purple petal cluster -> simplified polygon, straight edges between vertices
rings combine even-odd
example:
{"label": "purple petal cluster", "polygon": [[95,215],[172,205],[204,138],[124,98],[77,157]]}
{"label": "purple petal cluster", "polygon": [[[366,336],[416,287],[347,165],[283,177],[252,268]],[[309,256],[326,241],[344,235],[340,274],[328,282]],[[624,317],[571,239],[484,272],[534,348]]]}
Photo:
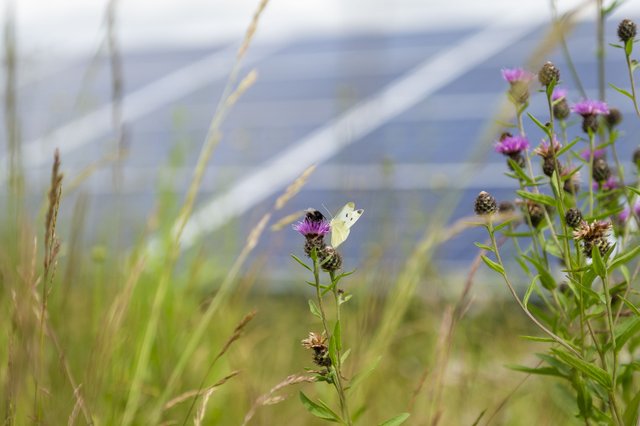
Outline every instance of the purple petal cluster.
{"label": "purple petal cluster", "polygon": [[566,89],[557,87],[553,90],[552,97],[552,101],[554,101],[554,102],[563,98],[566,99],[568,92]]}
{"label": "purple petal cluster", "polygon": [[293,229],[301,234],[306,237],[310,235],[319,235],[323,236],[330,232],[331,227],[329,223],[325,220],[312,220],[306,217],[304,220],[297,223],[298,224],[293,225]]}
{"label": "purple petal cluster", "polygon": [[594,191],[601,190],[606,191],[610,191],[620,187],[618,186],[620,186],[617,180],[614,176],[610,176],[606,181],[604,181],[600,186],[598,182],[593,182],[593,186]]}
{"label": "purple petal cluster", "polygon": [[[588,163],[591,159],[591,151],[588,147],[580,153],[581,158]],[[600,158],[604,158],[605,154],[605,150],[603,149],[595,149],[593,153],[593,156],[594,160]]]}
{"label": "purple petal cluster", "polygon": [[501,70],[502,76],[506,81],[512,84],[519,82],[523,82],[528,83],[534,78],[534,74],[531,73],[521,68],[505,68]]}
{"label": "purple petal cluster", "polygon": [[[621,222],[625,222],[630,216],[630,210],[628,206],[626,206],[623,211],[619,213],[618,218]],[[634,214],[639,217],[640,217],[640,203],[636,203],[634,206]]]}
{"label": "purple petal cluster", "polygon": [[606,103],[602,101],[586,99],[573,105],[571,109],[574,112],[582,116],[597,115],[609,115],[609,109]]}
{"label": "purple petal cluster", "polygon": [[495,151],[502,154],[510,156],[521,153],[523,151],[529,148],[529,143],[526,137],[515,135],[517,136],[507,136],[503,138],[495,144]]}

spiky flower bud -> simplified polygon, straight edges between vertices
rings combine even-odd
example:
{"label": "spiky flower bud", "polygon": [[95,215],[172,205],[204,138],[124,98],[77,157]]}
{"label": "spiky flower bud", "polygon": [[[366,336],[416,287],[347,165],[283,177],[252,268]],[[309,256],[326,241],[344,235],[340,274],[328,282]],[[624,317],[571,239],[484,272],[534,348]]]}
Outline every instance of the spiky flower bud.
{"label": "spiky flower bud", "polygon": [[565,216],[565,220],[566,224],[572,228],[576,228],[581,224],[583,220],[582,213],[576,208],[571,208],[566,211]]}
{"label": "spiky flower bud", "polygon": [[544,206],[538,203],[528,200],[527,200],[525,204],[526,209],[525,213],[529,215],[531,222],[532,228],[537,228],[540,223],[544,220],[545,214],[545,210]]}
{"label": "spiky flower bud", "polygon": [[584,117],[583,115],[582,130],[586,133],[596,133],[598,129],[599,125],[599,121],[597,116],[595,115],[585,115]]}
{"label": "spiky flower bud", "polygon": [[613,129],[614,127],[621,123],[623,117],[619,109],[615,108],[610,108],[609,113],[609,114],[605,116],[605,120],[608,128],[609,128],[609,130]]}
{"label": "spiky flower bud", "polygon": [[625,43],[629,40],[635,38],[637,33],[637,29],[636,25],[632,20],[628,19],[623,19],[620,23],[617,30],[617,33],[620,40]]}
{"label": "spiky flower bud", "polygon": [[542,168],[543,172],[546,176],[551,177],[553,176],[553,173],[556,169],[556,162],[553,157],[545,157],[543,161]]}
{"label": "spiky flower bud", "polygon": [[515,211],[515,207],[513,203],[509,201],[501,201],[498,205],[498,212],[501,213],[510,213]]}
{"label": "spiky flower bud", "polygon": [[632,158],[633,162],[636,166],[640,168],[640,147],[639,147],[634,150]]}
{"label": "spiky flower bud", "polygon": [[325,246],[324,249],[319,252],[319,258],[321,266],[323,270],[329,272],[333,272],[339,270],[342,266],[342,257],[340,253],[334,248],[330,246]]}
{"label": "spiky flower bud", "polygon": [[600,183],[605,181],[611,177],[611,171],[609,166],[607,162],[604,158],[598,158],[594,160],[592,168],[592,174],[593,178],[596,182]]}
{"label": "spiky flower bud", "polygon": [[568,103],[565,99],[561,99],[557,104],[553,105],[553,110],[554,116],[556,119],[563,120],[570,116],[570,108]]}
{"label": "spiky flower bud", "polygon": [[560,72],[558,68],[551,62],[546,62],[540,70],[538,74],[538,78],[540,82],[543,86],[549,86],[553,81],[558,82],[560,78]]}
{"label": "spiky flower bud", "polygon": [[496,200],[492,195],[485,191],[481,191],[478,195],[475,201],[474,208],[475,213],[480,216],[493,214],[497,212],[498,208]]}

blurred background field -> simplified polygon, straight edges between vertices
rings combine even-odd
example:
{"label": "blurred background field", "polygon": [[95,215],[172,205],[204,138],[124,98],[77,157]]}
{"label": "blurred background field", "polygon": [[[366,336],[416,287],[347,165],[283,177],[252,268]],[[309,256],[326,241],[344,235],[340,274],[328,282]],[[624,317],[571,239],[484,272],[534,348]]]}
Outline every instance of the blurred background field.
{"label": "blurred background field", "polygon": [[[526,1],[452,2],[270,1],[262,16],[238,75],[257,69],[257,82],[242,95],[221,126],[222,137],[206,169],[191,219],[185,227],[175,268],[168,269],[167,236],[180,210],[200,152],[245,31],[258,4],[252,1],[225,2],[120,0],[104,3],[67,0],[56,5],[29,0],[5,8],[3,132],[1,150],[2,246],[0,254],[0,325],[0,368],[2,415],[7,424],[83,424],[90,417],[98,424],[173,424],[192,422],[191,397],[165,406],[166,402],[239,371],[208,398],[204,424],[240,424],[256,399],[291,374],[302,374],[312,361],[299,342],[319,326],[305,302],[312,295],[305,272],[289,256],[302,254],[302,238],[279,220],[311,206],[333,213],[349,200],[366,210],[342,249],[347,270],[357,270],[343,284],[355,296],[344,308],[344,338],[351,350],[347,374],[378,367],[352,391],[358,407],[367,406],[360,424],[374,424],[411,407],[410,424],[486,424],[571,424],[575,410],[566,390],[550,381],[528,378],[505,367],[509,364],[535,365],[535,345],[517,338],[534,332],[506,296],[502,283],[473,266],[483,231],[459,226],[471,212],[474,195],[485,189],[501,200],[514,199],[513,182],[504,176],[504,161],[491,148],[509,118],[500,68],[522,66],[534,71],[548,59],[560,68],[571,102],[582,98],[552,27],[554,2]],[[57,232],[61,247],[48,301],[51,328],[58,338],[41,337],[32,289],[42,287],[42,249],[47,195],[54,149],[59,147],[64,177]],[[558,1],[557,16],[575,10],[564,27],[567,44],[587,94],[597,95],[594,5]],[[281,389],[286,401],[257,409],[251,424],[318,424],[297,401],[297,388],[332,399],[326,385],[305,383]],[[606,48],[607,81],[625,88],[624,57],[616,49]],[[465,315],[449,336],[447,319],[471,273],[474,279]],[[608,90],[608,101],[626,116],[620,131],[633,136],[640,128],[623,96]],[[301,191],[282,208],[273,212],[274,202],[300,174],[317,164]],[[615,26],[621,17],[640,18],[638,3],[627,2],[607,21],[605,41],[616,42]],[[258,311],[236,343],[208,370],[239,321],[252,310]],[[153,313],[160,314],[147,361],[139,367]],[[268,212],[271,218],[251,251],[247,239]],[[531,113],[544,116],[543,98],[533,96]],[[135,374],[140,374],[139,401],[130,402]],[[619,147],[620,156],[627,159],[638,145],[633,142]],[[169,278],[165,297],[156,305],[159,282]],[[206,327],[193,350],[188,349],[198,327]]]}

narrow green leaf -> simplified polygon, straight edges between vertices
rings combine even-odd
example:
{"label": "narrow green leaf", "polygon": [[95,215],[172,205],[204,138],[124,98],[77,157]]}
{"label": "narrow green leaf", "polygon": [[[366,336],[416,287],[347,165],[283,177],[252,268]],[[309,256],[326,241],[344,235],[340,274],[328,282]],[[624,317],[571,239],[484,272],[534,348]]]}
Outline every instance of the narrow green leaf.
{"label": "narrow green leaf", "polygon": [[310,399],[300,390],[299,395],[300,399],[304,407],[313,415],[324,420],[335,422],[343,422],[337,414],[323,406],[315,402]]}
{"label": "narrow green leaf", "polygon": [[624,46],[616,43],[609,43],[609,47],[610,46],[615,48],[624,49]]}
{"label": "narrow green leaf", "polygon": [[568,151],[576,144],[582,139],[579,138],[574,138],[572,141],[565,146],[561,147],[556,153],[557,158],[558,157],[562,155],[566,152]]}
{"label": "narrow green leaf", "polygon": [[347,349],[341,356],[341,366],[347,360],[351,352],[351,349]]}
{"label": "narrow green leaf", "polygon": [[639,389],[633,398],[627,405],[627,407],[623,415],[624,425],[636,425],[638,421],[638,408],[640,405],[640,391]]}
{"label": "narrow green leaf", "polygon": [[622,348],[630,338],[636,336],[640,330],[640,317],[633,317],[628,320],[622,323],[618,328],[615,333],[616,348],[619,352]]}
{"label": "narrow green leaf", "polygon": [[336,323],[334,327],[333,336],[336,340],[336,348],[340,351],[342,350],[341,331],[341,325],[340,321],[336,321]]}
{"label": "narrow green leaf", "polygon": [[494,250],[492,247],[485,244],[480,243],[478,242],[474,242],[475,246],[483,250],[489,251],[490,252],[494,252]]}
{"label": "narrow green leaf", "polygon": [[309,299],[308,302],[309,308],[311,313],[315,316],[321,319],[322,317],[321,312],[318,307],[315,301],[311,299]]}
{"label": "narrow green leaf", "polygon": [[530,285],[528,287],[523,299],[523,305],[528,308],[528,302],[530,297],[532,293],[535,288],[535,284],[536,280],[540,278],[540,275],[536,275],[531,281]]}
{"label": "narrow green leaf", "polygon": [[406,421],[410,416],[410,413],[405,412],[397,415],[392,418],[385,421],[379,424],[381,425],[378,426],[396,426],[400,425]]}
{"label": "narrow green leaf", "polygon": [[532,257],[525,255],[522,256],[529,261],[533,265],[540,276],[540,280],[541,284],[544,288],[548,290],[554,290],[557,286],[555,280],[551,274],[546,266],[541,264],[541,263]]}
{"label": "narrow green leaf", "polygon": [[640,195],[640,190],[637,188],[630,186],[626,186],[626,189],[629,190],[637,195]]}
{"label": "narrow green leaf", "polygon": [[350,382],[350,389],[353,389],[361,383],[376,369],[380,362],[383,356],[378,356],[375,360],[364,369],[355,374],[352,378]]}
{"label": "narrow green leaf", "polygon": [[291,256],[295,261],[306,269],[312,272],[312,269],[303,261],[300,258],[293,254],[291,254]]}
{"label": "narrow green leaf", "polygon": [[503,268],[503,267],[499,264],[493,261],[486,256],[485,255],[481,255],[482,260],[492,269],[502,275],[506,274]]}
{"label": "narrow green leaf", "polygon": [[516,219],[514,216],[513,218],[505,220],[501,223],[497,225],[494,226],[494,232],[496,232],[500,231],[507,226],[515,221]]}
{"label": "narrow green leaf", "polygon": [[554,343],[555,341],[554,339],[547,337],[533,336],[525,335],[521,335],[520,337],[527,340],[535,342]]}
{"label": "narrow green leaf", "polygon": [[628,263],[630,261],[640,253],[640,244],[632,249],[620,254],[613,259],[608,269],[609,273],[615,269],[620,265]]}
{"label": "narrow green leaf", "polygon": [[338,304],[341,305],[349,301],[353,296],[352,294],[345,294],[347,295],[340,294],[338,300]]}
{"label": "narrow green leaf", "polygon": [[536,375],[553,376],[560,377],[564,377],[558,370],[552,367],[543,367],[535,368],[518,365],[507,365],[506,367],[512,370],[526,373]]}
{"label": "narrow green leaf", "polygon": [[561,360],[568,365],[583,373],[590,378],[608,390],[612,390],[612,382],[610,377],[606,371],[592,363],[587,362],[561,349],[552,349],[553,353]]}
{"label": "narrow green leaf", "polygon": [[514,172],[518,179],[522,181],[525,185],[526,186],[534,186],[535,182],[531,180],[531,179],[514,160],[513,160],[509,158],[507,160],[511,170]]}
{"label": "narrow green leaf", "polygon": [[531,113],[527,113],[528,117],[548,136],[549,136],[550,130],[548,127],[537,119]]}
{"label": "narrow green leaf", "polygon": [[611,83],[609,83],[609,86],[619,93],[627,97],[632,100],[633,100],[633,95],[627,91],[623,89],[618,87],[615,85]]}
{"label": "narrow green leaf", "polygon": [[554,207],[556,206],[556,200],[552,197],[548,195],[532,193],[527,191],[521,190],[517,190],[516,193],[523,198],[525,198],[536,202]]}
{"label": "narrow green leaf", "polygon": [[622,296],[618,296],[625,304],[628,308],[632,310],[637,316],[640,316],[640,308],[636,307],[633,303]]}

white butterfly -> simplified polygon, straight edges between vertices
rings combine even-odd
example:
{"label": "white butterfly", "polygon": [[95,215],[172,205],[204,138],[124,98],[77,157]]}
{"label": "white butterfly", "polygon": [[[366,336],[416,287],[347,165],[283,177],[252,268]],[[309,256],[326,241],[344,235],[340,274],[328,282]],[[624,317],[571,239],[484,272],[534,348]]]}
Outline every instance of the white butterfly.
{"label": "white butterfly", "polygon": [[331,230],[331,244],[335,249],[349,237],[350,229],[361,216],[365,210],[361,209],[355,210],[355,202],[348,202],[330,222]]}

